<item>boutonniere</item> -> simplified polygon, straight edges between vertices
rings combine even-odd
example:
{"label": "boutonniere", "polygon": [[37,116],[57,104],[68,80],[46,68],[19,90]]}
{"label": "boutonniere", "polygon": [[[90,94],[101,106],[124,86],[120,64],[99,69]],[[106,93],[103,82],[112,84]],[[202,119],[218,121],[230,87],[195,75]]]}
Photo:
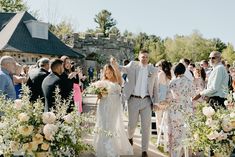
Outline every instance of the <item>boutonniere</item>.
{"label": "boutonniere", "polygon": [[148,77],[151,77],[153,73],[151,71],[148,73]]}

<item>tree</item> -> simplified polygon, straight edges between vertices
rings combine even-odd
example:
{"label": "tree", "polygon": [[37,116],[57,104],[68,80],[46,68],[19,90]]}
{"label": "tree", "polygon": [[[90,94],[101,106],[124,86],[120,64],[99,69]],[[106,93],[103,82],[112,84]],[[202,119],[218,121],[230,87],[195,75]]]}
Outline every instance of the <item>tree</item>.
{"label": "tree", "polygon": [[233,61],[235,61],[235,54],[233,46],[230,44],[228,44],[227,48],[223,50],[222,55],[223,59],[225,59],[229,64],[233,64]]}
{"label": "tree", "polygon": [[62,22],[56,25],[52,25],[52,23],[49,27],[49,30],[54,34],[63,42],[68,45],[72,45],[73,43],[73,35],[74,31],[73,27],[71,23],[66,21],[62,21]]}
{"label": "tree", "polygon": [[223,50],[227,48],[227,45],[224,43],[218,38],[214,38],[211,40],[213,45],[214,45],[216,51],[222,52]]}
{"label": "tree", "polygon": [[26,3],[23,2],[23,0],[0,0],[0,12],[13,12],[26,11],[27,9]]}
{"label": "tree", "polygon": [[108,37],[110,28],[116,25],[117,22],[110,16],[112,15],[109,11],[105,10],[103,10],[96,15],[95,16],[94,20],[99,26],[97,27],[100,32],[104,34],[105,37]]}

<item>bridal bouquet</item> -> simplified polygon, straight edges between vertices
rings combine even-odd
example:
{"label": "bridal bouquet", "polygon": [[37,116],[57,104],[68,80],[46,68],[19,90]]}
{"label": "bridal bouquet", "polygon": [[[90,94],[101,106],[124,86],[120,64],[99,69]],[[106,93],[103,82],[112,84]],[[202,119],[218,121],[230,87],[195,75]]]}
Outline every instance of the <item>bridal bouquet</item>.
{"label": "bridal bouquet", "polygon": [[43,112],[44,105],[39,99],[36,103],[31,103],[28,96],[29,94],[29,90],[25,85],[23,88],[23,95],[22,99],[18,99],[13,102],[9,100],[6,100],[2,97],[0,97],[0,112],[4,114],[1,118],[0,123],[0,154],[3,154],[5,156],[17,155],[36,156],[74,156],[84,151],[92,150],[92,147],[82,141],[82,136],[84,133],[88,133],[92,131],[88,124],[92,121],[89,114],[87,115],[78,115],[75,110],[68,114],[66,113],[68,100],[61,100],[58,88],[56,91],[56,108],[49,112]]}
{"label": "bridal bouquet", "polygon": [[235,147],[235,110],[234,108],[229,110],[221,108],[216,110],[216,111],[206,103],[200,103],[202,104],[197,104],[196,110],[194,114],[190,117],[189,116],[187,120],[190,131],[191,137],[190,135],[189,143],[191,144],[191,148],[195,151],[204,151],[204,153],[208,155],[211,151],[212,152],[216,155],[221,156],[229,156],[232,152]]}
{"label": "bridal bouquet", "polygon": [[104,81],[98,81],[94,83],[93,83],[88,87],[86,89],[84,93],[85,94],[95,94],[99,96],[97,97],[106,97],[108,94],[108,86],[106,82]]}

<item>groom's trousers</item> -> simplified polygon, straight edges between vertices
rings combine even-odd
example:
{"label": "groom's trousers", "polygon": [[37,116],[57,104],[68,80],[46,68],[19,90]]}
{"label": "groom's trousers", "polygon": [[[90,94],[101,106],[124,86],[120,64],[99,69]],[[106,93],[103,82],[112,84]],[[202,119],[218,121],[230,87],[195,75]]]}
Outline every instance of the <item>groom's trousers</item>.
{"label": "groom's trousers", "polygon": [[151,106],[151,101],[150,97],[140,98],[135,97],[131,96],[128,102],[128,112],[129,118],[128,129],[129,139],[132,138],[133,138],[138,121],[139,116],[140,114],[141,122],[142,141],[142,151],[146,151],[148,150],[150,134],[151,118],[152,113]]}

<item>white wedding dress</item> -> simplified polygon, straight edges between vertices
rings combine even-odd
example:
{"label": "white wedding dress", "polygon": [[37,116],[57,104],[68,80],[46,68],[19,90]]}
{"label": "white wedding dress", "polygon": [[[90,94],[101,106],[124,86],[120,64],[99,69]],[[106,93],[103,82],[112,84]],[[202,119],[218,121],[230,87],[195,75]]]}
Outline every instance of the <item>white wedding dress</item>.
{"label": "white wedding dress", "polygon": [[120,96],[121,88],[117,83],[113,83],[109,81],[104,81],[104,82],[107,86],[108,91],[108,95],[105,97],[101,98],[97,108],[97,113],[96,130],[94,138],[94,147],[96,152],[96,156],[99,157],[118,157],[121,155],[133,155],[133,149],[128,140],[125,130],[122,117],[122,107],[121,100]]}

